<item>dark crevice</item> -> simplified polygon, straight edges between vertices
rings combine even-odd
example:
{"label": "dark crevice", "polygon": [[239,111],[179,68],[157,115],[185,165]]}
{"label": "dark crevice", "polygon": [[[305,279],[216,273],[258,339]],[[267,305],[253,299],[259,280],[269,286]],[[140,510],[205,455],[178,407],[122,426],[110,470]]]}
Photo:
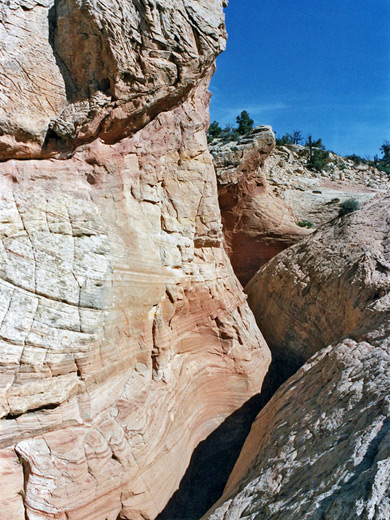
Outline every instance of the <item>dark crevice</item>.
{"label": "dark crevice", "polygon": [[1,419],[6,420],[13,420],[27,413],[34,413],[36,412],[55,409],[59,407],[61,403],[56,403],[58,404],[53,404],[43,405],[39,407],[27,410],[25,412],[19,413],[13,413],[11,412],[6,415]]}
{"label": "dark crevice", "polygon": [[194,452],[187,470],[181,482],[180,486],[156,520],[199,520],[217,501],[221,496],[227,481],[239,455],[254,420],[260,411],[268,402],[279,387],[283,383],[297,371],[303,363],[303,360],[295,359],[289,361],[283,360],[273,360],[263,384],[262,392],[256,395],[249,400],[239,409],[231,415],[205,440],[198,445]]}
{"label": "dark crevice", "polygon": [[28,481],[31,471],[30,465],[27,459],[23,458],[23,456],[16,450],[15,449],[16,454],[23,469],[23,489],[21,489],[18,493],[21,497],[23,501],[24,507],[24,516],[25,520],[28,520],[28,516],[26,508],[25,499],[27,489],[27,485]]}
{"label": "dark crevice", "polygon": [[111,458],[116,461],[120,463],[121,463],[119,458],[113,453],[112,452]]}
{"label": "dark crevice", "polygon": [[59,0],[54,0],[54,4],[49,10],[48,15],[49,37],[49,43],[52,48],[55,59],[58,67],[64,80],[67,100],[71,103],[74,99],[77,93],[77,89],[72,79],[70,72],[65,64],[58,54],[56,44],[57,20],[57,9]]}
{"label": "dark crevice", "polygon": [[94,175],[90,174],[88,174],[86,178],[88,183],[91,185],[95,185],[96,183],[96,179]]}

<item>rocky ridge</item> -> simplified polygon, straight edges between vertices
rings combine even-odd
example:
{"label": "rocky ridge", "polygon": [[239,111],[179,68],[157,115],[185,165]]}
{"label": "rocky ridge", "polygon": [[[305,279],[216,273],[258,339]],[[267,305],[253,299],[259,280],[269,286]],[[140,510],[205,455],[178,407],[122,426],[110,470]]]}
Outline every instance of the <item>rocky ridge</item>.
{"label": "rocky ridge", "polygon": [[330,162],[326,171],[313,171],[308,168],[309,148],[297,145],[275,146],[275,136],[270,126],[258,126],[244,136],[226,142],[225,138],[214,138],[210,145],[217,177],[219,198],[226,248],[236,274],[243,285],[249,281],[259,268],[277,254],[306,236],[308,231],[297,224],[308,224],[315,228],[337,217],[340,210],[340,204],[352,198],[362,205],[377,195],[385,193],[390,187],[390,182],[387,174],[367,165],[356,165],[351,161],[330,152]]}
{"label": "rocky ridge", "polygon": [[226,248],[236,274],[243,285],[247,283],[261,266],[278,253],[293,244],[306,235],[307,231],[299,227],[291,207],[275,194],[267,179],[265,166],[275,145],[275,136],[270,126],[259,126],[238,140],[226,143],[222,140],[215,140],[210,147],[217,176],[219,205],[220,204]]}
{"label": "rocky ridge", "polygon": [[327,171],[316,172],[307,168],[309,153],[308,148],[300,145],[277,146],[270,155],[265,164],[265,173],[269,183],[277,195],[293,208],[294,214],[298,221],[310,221],[315,228],[336,217],[340,208],[340,204],[346,200],[352,198],[363,204],[378,194],[387,192],[390,187],[389,175],[365,164],[356,165],[352,160],[346,159],[331,152],[329,156],[330,161]]}

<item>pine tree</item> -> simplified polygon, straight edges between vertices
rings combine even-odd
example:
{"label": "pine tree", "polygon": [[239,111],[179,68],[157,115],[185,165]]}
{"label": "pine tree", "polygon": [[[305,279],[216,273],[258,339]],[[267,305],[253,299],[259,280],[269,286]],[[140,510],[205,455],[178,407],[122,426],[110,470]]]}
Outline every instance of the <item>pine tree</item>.
{"label": "pine tree", "polygon": [[236,121],[238,125],[238,130],[239,134],[243,135],[246,134],[252,130],[254,124],[254,120],[250,118],[248,112],[244,110],[238,117],[237,115]]}

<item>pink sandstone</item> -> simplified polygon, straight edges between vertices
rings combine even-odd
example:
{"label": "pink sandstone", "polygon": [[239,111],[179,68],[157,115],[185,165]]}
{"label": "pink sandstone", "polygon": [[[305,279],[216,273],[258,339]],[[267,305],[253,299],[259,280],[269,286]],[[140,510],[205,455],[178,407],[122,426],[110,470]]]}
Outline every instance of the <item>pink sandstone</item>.
{"label": "pink sandstone", "polygon": [[206,140],[209,95],[207,88],[216,55],[223,49],[225,40],[222,5],[219,1],[172,0],[165,2],[107,1],[98,3],[63,0],[54,7],[48,1],[14,0],[0,8],[5,24],[0,26],[3,41],[11,42],[12,53],[2,59],[0,138],[1,169],[0,230],[0,475],[7,474],[7,486],[0,491],[7,507],[0,511],[1,520],[26,517],[30,520],[101,520],[155,518],[179,484],[195,447],[248,398],[259,391],[271,357],[223,248],[216,180]]}

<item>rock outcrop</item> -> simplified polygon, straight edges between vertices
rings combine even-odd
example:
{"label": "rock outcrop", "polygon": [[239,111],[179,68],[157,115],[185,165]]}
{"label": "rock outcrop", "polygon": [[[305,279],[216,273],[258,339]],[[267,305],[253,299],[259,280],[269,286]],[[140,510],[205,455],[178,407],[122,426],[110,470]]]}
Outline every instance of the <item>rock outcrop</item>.
{"label": "rock outcrop", "polygon": [[275,195],[267,180],[265,169],[265,162],[275,145],[275,136],[270,126],[260,126],[238,140],[225,143],[221,140],[214,141],[210,148],[212,154],[217,175],[219,201],[227,250],[236,275],[244,286],[263,264],[274,256],[302,238],[307,232],[298,226],[291,207]]}
{"label": "rock outcrop", "polygon": [[155,518],[179,484],[195,446],[252,395],[259,391],[271,357],[224,251],[215,177],[205,135],[208,122],[208,83],[214,60],[226,41],[221,1],[201,0],[82,2],[74,0],[45,1],[13,0],[2,7],[1,99],[0,300],[0,454],[1,500],[0,519],[105,520]]}
{"label": "rock outcrop", "polygon": [[390,265],[389,261],[390,197],[386,196],[367,204],[363,209],[324,226],[306,239],[277,256],[259,271],[247,287],[250,302],[279,367],[290,364],[298,366],[314,354],[298,372],[284,384],[257,417],[221,499],[205,518],[211,520],[245,518],[251,519],[288,520],[294,517],[315,520],[351,520],[357,518],[384,520],[390,517],[390,399]]}
{"label": "rock outcrop", "polygon": [[0,64],[2,71],[0,82],[0,158],[57,155],[97,136],[106,142],[113,143],[141,128],[162,111],[168,110],[180,103],[209,71],[218,53],[224,48],[226,38],[225,27],[221,17],[222,1],[150,0],[144,2],[120,0],[106,0],[97,3],[90,0],[11,0],[0,7]]}
{"label": "rock outcrop", "polygon": [[257,273],[247,286],[248,300],[264,335],[275,357],[300,364],[322,348],[347,337],[380,346],[390,331],[390,310],[388,298],[390,283],[390,244],[388,239],[390,230],[390,197],[386,195],[367,203],[364,208],[323,226],[310,236],[273,259]]}
{"label": "rock outcrop", "polygon": [[265,170],[268,181],[277,196],[292,207],[295,217],[298,222],[306,221],[317,227],[337,217],[341,203],[348,199],[354,198],[362,205],[378,194],[384,194],[390,187],[390,182],[387,174],[365,164],[358,165],[331,152],[328,157],[330,161],[326,171],[313,171],[307,168],[309,148],[299,145],[289,145],[285,146],[277,146],[270,155],[265,164]]}
{"label": "rock outcrop", "polygon": [[204,518],[208,520],[234,520],[239,518],[277,520],[303,519],[318,520],[350,520],[358,518],[387,520],[390,516],[390,355],[388,347],[377,348],[369,344],[346,340],[335,347],[328,347],[315,356],[289,380],[280,389],[258,416],[227,485],[224,496]]}

